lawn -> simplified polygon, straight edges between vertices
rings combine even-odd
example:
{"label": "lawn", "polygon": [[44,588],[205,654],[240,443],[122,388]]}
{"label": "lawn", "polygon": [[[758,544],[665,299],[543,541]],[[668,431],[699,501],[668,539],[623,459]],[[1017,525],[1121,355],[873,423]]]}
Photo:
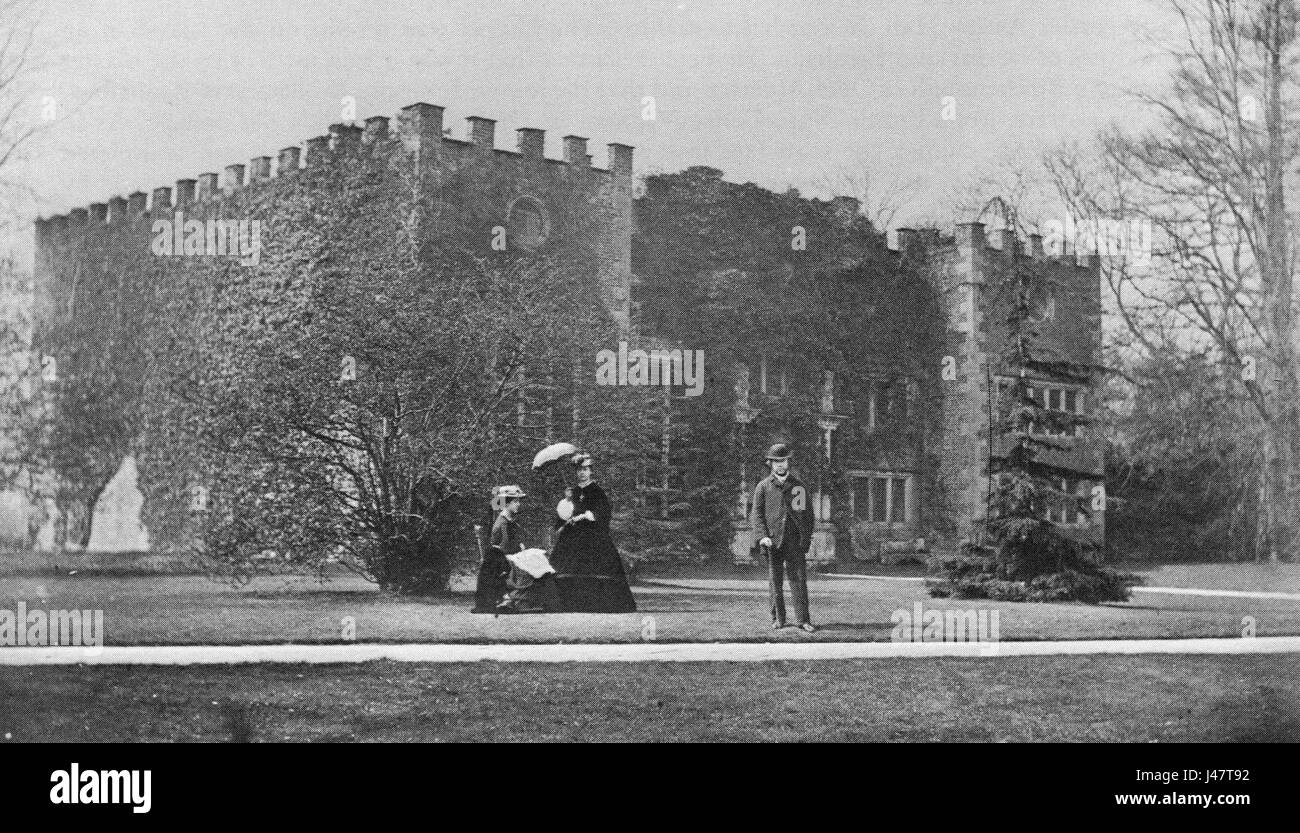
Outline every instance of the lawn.
{"label": "lawn", "polygon": [[1148,587],[1194,587],[1208,589],[1300,593],[1300,564],[1238,563],[1213,564],[1123,565],[1122,569],[1142,575]]}
{"label": "lawn", "polygon": [[289,665],[182,667],[0,667],[0,737],[17,742],[256,741],[1103,741],[1300,741],[1300,656],[1110,656],[742,663],[407,664],[386,662],[328,666]]}
{"label": "lawn", "polygon": [[925,608],[986,608],[999,611],[1001,640],[1029,640],[1241,636],[1243,617],[1254,617],[1257,635],[1300,635],[1300,601],[1138,594],[1127,604],[1106,605],[1002,603],[930,599],[919,581],[879,578],[844,579],[820,577],[810,580],[812,613],[821,630],[811,636],[792,629],[769,631],[766,592],[753,571],[725,580],[664,579],[633,587],[640,610],[632,615],[564,614],[495,617],[471,614],[472,596],[468,589],[431,598],[394,598],[355,577],[341,576],[326,582],[291,576],[265,577],[237,590],[197,576],[50,575],[0,578],[0,608],[13,610],[20,599],[31,609],[103,609],[107,645],[167,644],[329,643],[342,641],[343,621],[350,616],[359,642],[458,642],[469,643],[638,642],[649,638],[669,642],[764,642],[774,640],[882,641],[890,639],[892,612],[922,603]]}

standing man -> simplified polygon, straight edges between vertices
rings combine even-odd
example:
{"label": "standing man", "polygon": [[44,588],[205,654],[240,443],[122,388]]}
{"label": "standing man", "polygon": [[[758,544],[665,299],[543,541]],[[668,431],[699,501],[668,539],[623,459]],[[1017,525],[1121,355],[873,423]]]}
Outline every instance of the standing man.
{"label": "standing man", "polygon": [[786,625],[783,591],[783,574],[788,570],[797,626],[810,633],[817,629],[810,622],[806,577],[806,555],[811,545],[814,518],[806,485],[790,473],[790,451],[786,444],[776,443],[769,449],[765,460],[772,473],[757,484],[754,495],[751,521],[759,546],[768,562],[770,607],[773,629],[780,629]]}

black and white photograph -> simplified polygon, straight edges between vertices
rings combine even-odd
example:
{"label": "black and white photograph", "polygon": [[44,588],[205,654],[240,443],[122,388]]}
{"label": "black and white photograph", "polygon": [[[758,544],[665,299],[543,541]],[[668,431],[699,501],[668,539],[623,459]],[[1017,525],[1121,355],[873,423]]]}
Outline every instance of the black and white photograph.
{"label": "black and white photograph", "polygon": [[[899,743],[1244,744],[1300,741],[1300,9],[1296,0],[494,0],[0,0],[0,739],[4,744],[343,743]],[[1258,772],[1201,754],[1170,770],[1122,766],[1128,786],[1088,802],[1248,806]],[[75,758],[41,777],[50,805],[116,803],[150,813],[148,772],[112,772]]]}

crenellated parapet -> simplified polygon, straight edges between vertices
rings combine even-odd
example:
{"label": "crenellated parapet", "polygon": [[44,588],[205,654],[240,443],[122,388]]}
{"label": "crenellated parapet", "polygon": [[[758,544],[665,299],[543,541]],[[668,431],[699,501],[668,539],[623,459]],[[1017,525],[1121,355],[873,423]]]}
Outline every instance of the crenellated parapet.
{"label": "crenellated parapet", "polygon": [[[358,159],[385,160],[390,167],[410,175],[427,207],[441,204],[448,181],[470,182],[459,191],[489,203],[484,223],[488,229],[509,225],[513,206],[521,202],[548,216],[540,222],[546,230],[575,213],[583,214],[581,234],[593,252],[603,301],[625,328],[630,313],[633,147],[619,143],[607,144],[606,168],[593,166],[586,136],[564,135],[558,159],[547,155],[546,130],[534,127],[517,128],[514,149],[496,148],[496,121],[479,116],[467,116],[462,139],[445,126],[443,107],[421,102],[404,107],[393,117],[375,115],[358,124],[336,122],[319,135],[269,154],[215,168],[148,191],[140,190],[35,222],[38,264],[49,264],[56,250],[62,259],[88,241],[102,247],[116,241],[127,248],[149,244],[152,230],[164,221],[178,226],[192,219],[210,224],[275,212],[277,191],[301,180],[307,188],[324,187],[331,168],[355,164]],[[581,212],[572,209],[575,192],[582,203]],[[437,234],[436,222],[420,233]],[[446,213],[430,209],[428,217]]]}
{"label": "crenellated parapet", "polygon": [[119,196],[59,215],[36,220],[37,238],[73,227],[127,224],[146,216],[220,199],[234,192],[266,185],[304,169],[325,166],[346,158],[349,153],[378,149],[386,153],[401,153],[417,162],[457,161],[475,154],[487,154],[534,164],[566,166],[617,180],[631,180],[633,147],[619,143],[607,144],[607,168],[593,167],[585,136],[567,135],[562,139],[562,154],[558,159],[545,156],[546,130],[525,126],[517,129],[515,150],[495,148],[495,120],[474,116],[466,117],[465,139],[452,138],[444,127],[444,107],[419,102],[403,108],[395,118],[372,116],[361,125],[340,123],[329,126],[327,133],[279,150],[276,154],[253,157],[248,162],[225,165],[220,172],[210,171],[147,191],[136,191],[126,198]]}

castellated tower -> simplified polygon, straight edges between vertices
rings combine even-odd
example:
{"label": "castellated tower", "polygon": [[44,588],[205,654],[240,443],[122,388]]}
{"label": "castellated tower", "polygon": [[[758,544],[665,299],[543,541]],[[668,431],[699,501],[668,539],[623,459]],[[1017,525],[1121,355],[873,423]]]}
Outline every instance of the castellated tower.
{"label": "castellated tower", "polygon": [[[36,222],[36,320],[51,321],[56,283],[76,268],[90,281],[107,266],[96,262],[96,251],[132,246],[143,237],[146,255],[153,221],[181,212],[186,219],[232,218],[233,209],[245,209],[254,220],[274,204],[279,184],[309,169],[319,172],[360,155],[388,155],[391,165],[406,169],[421,190],[423,232],[434,235],[441,227],[437,221],[472,194],[485,228],[461,227],[478,236],[468,244],[481,246],[495,228],[516,225],[524,247],[540,244],[566,230],[580,233],[589,246],[602,297],[612,316],[626,329],[629,314],[631,271],[632,146],[609,143],[606,169],[593,166],[585,137],[565,135],[561,159],[546,158],[544,129],[518,128],[516,150],[495,148],[495,120],[469,116],[463,141],[446,135],[443,107],[418,102],[400,110],[393,131],[386,116],[369,117],[363,125],[335,124],[328,133],[280,150],[276,157],[253,157],[248,164],[228,164],[221,173],[207,172],[146,193],[140,191]],[[221,229],[204,243],[223,243]],[[274,246],[273,236],[262,245]]]}
{"label": "castellated tower", "polygon": [[[605,168],[594,165],[583,136],[564,135],[557,158],[548,157],[545,130],[518,128],[514,149],[498,149],[494,120],[471,115],[459,139],[444,128],[444,108],[416,102],[393,117],[373,116],[361,124],[337,124],[307,142],[166,185],[93,204],[35,222],[34,350],[58,360],[59,407],[72,409],[86,436],[66,439],[76,453],[61,464],[61,545],[91,542],[91,518],[105,506],[133,504],[133,500],[104,500],[104,486],[137,457],[147,525],[185,524],[185,480],[206,464],[195,460],[190,473],[174,462],[184,456],[155,454],[159,436],[140,404],[180,402],[175,391],[160,388],[152,362],[182,353],[198,373],[221,373],[221,363],[255,350],[260,331],[290,324],[307,308],[308,286],[336,269],[374,270],[377,293],[397,241],[435,274],[449,245],[478,256],[527,252],[558,257],[566,274],[590,286],[621,330],[627,331],[630,310],[633,147],[609,143]],[[185,540],[179,530],[168,528],[153,540]]]}
{"label": "castellated tower", "polygon": [[[1096,418],[1100,414],[1101,316],[1100,264],[1095,253],[1079,264],[1073,251],[1048,258],[1037,234],[1018,244],[1014,232],[1003,228],[987,236],[982,223],[958,224],[953,238],[934,242],[928,254],[947,314],[945,361],[955,370],[956,378],[943,381],[942,413],[939,424],[939,477],[948,515],[958,521],[957,540],[970,535],[972,521],[986,516],[990,484],[987,461],[1005,453],[1009,441],[996,435],[998,381],[1013,372],[1001,363],[1009,305],[1014,295],[1013,251],[1033,264],[1030,295],[1034,300],[1033,326],[1039,333],[1034,350],[1037,357],[1092,367],[1090,378],[1054,378],[1042,373],[1029,373],[1035,397],[1048,408],[1073,412]],[[1075,536],[1104,541],[1104,510],[1093,511],[1093,488],[1104,483],[1104,441],[1099,424],[1079,428],[1074,435],[1054,438],[1069,448],[1040,453],[1040,459],[1072,472],[1063,485],[1079,498],[1079,509],[1053,518]]]}
{"label": "castellated tower", "polygon": [[[494,201],[500,223],[519,236],[524,246],[532,245],[529,238],[555,237],[562,226],[568,228],[570,240],[580,238],[589,249],[603,302],[623,331],[628,328],[631,290],[632,180],[633,147],[616,143],[607,144],[607,168],[593,167],[585,136],[567,135],[562,138],[562,159],[549,159],[544,156],[545,131],[535,128],[518,128],[516,151],[495,149],[495,120],[474,116],[468,117],[464,141],[445,136],[442,107],[419,102],[402,109],[397,121],[401,144],[415,172],[430,211],[438,211],[438,203],[454,203],[466,195],[459,188],[495,189]],[[387,126],[375,124],[382,135]]]}

